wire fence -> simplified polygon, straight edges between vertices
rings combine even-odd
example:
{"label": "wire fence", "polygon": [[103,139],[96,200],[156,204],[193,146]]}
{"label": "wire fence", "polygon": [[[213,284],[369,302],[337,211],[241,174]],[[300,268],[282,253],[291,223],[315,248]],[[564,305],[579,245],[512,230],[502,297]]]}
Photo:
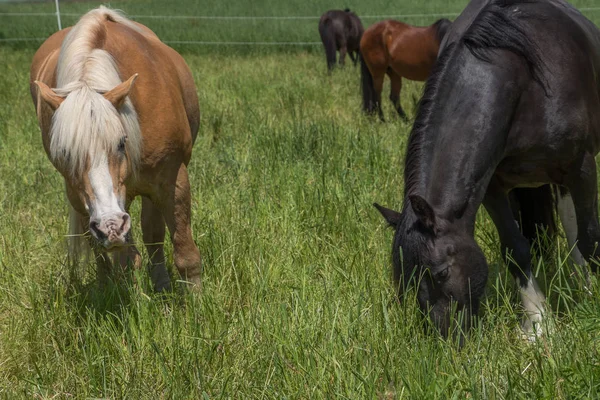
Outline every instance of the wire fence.
{"label": "wire fence", "polygon": [[[136,20],[153,19],[176,20],[250,20],[254,21],[261,20],[318,20],[321,16],[222,16],[200,15],[128,15],[128,18]],[[312,41],[220,41],[170,40],[163,40],[168,44],[205,45],[242,45],[246,46],[250,45],[263,46],[305,46],[320,45],[322,42]],[[409,20],[415,18],[428,18],[455,17],[459,15],[458,11],[447,13],[425,13],[386,15],[360,15],[361,19],[391,19]],[[61,29],[61,17],[81,17],[80,13],[60,13],[58,10],[56,13],[40,12],[0,12],[0,17],[56,17],[59,29]],[[43,41],[47,38],[33,37],[0,38],[0,42],[26,42]],[[585,7],[578,9],[582,12],[596,12],[600,11],[600,7]]]}
{"label": "wire fence", "polygon": [[[127,15],[128,18],[135,19],[180,19],[233,20],[318,20],[322,16],[214,16],[206,15],[202,16],[194,15]],[[452,16],[456,16],[460,13],[427,13],[423,14],[373,15],[360,15],[361,19],[396,18],[436,17]],[[56,17],[57,13],[0,13],[0,16],[48,16]],[[73,17],[78,17],[82,14],[74,13],[61,13],[60,16]]]}

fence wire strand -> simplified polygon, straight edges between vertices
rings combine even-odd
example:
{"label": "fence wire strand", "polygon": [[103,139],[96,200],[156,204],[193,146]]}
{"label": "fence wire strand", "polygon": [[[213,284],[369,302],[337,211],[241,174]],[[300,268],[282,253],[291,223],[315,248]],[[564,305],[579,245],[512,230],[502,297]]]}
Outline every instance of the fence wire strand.
{"label": "fence wire strand", "polygon": [[[135,19],[177,19],[182,20],[186,19],[191,20],[318,20],[321,16],[221,16],[199,15],[128,15],[128,18]],[[163,42],[167,44],[212,45],[246,45],[269,46],[305,46],[320,45],[322,42],[290,42],[238,41],[221,41],[165,40]],[[450,12],[448,13],[433,13],[411,14],[385,15],[365,15],[359,17],[363,19],[398,19],[448,17],[458,16],[460,12]],[[0,17],[56,17],[57,13],[25,12],[1,12]],[[14,42],[43,41],[47,38],[0,38],[0,43],[5,42]],[[583,12],[593,12],[600,11],[600,7],[585,7],[578,9]],[[70,17],[79,17],[83,14],[73,13],[60,13],[61,16]]]}

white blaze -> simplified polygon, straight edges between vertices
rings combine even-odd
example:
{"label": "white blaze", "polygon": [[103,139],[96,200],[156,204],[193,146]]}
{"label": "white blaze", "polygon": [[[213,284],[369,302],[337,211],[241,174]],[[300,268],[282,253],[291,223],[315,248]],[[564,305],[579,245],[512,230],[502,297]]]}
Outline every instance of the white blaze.
{"label": "white blaze", "polygon": [[91,218],[99,218],[103,219],[123,212],[124,206],[124,199],[118,199],[114,192],[113,184],[109,169],[108,162],[106,155],[102,154],[101,156],[97,156],[93,164],[88,173],[90,183],[94,196],[91,206],[92,213]]}

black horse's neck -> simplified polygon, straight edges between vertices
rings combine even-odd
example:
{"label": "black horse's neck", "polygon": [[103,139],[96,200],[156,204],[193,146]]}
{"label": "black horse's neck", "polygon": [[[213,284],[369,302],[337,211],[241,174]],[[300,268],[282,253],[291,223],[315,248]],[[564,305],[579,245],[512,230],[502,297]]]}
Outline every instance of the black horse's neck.
{"label": "black horse's neck", "polygon": [[487,186],[502,156],[510,123],[520,92],[519,85],[506,84],[514,80],[515,68],[497,63],[487,63],[475,59],[464,46],[452,47],[447,50],[438,64],[426,87],[424,96],[409,140],[405,171],[405,195],[417,194],[425,198],[441,217],[449,221],[463,221],[469,229],[473,228],[477,209],[483,200]]}

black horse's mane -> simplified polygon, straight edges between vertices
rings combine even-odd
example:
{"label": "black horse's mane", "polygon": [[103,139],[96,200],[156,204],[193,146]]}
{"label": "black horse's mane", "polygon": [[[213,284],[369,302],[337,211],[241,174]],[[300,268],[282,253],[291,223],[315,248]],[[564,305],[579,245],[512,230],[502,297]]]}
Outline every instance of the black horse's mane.
{"label": "black horse's mane", "polygon": [[419,180],[419,168],[422,148],[424,144],[424,134],[428,129],[435,108],[437,103],[437,93],[450,64],[448,61],[454,53],[455,44],[450,44],[439,57],[434,66],[431,74],[426,83],[423,95],[419,103],[417,115],[410,134],[406,150],[404,176],[405,188],[405,199],[403,208],[406,209],[408,201],[408,195],[413,194],[412,190]]}
{"label": "black horse's mane", "polygon": [[433,25],[436,30],[436,37],[439,43],[440,42],[441,42],[451,24],[451,21],[447,19],[443,18],[438,20],[433,24]]}
{"label": "black horse's mane", "polygon": [[541,2],[537,0],[495,0],[488,4],[482,11],[462,37],[461,42],[468,48],[472,55],[484,62],[491,62],[491,50],[499,49],[509,51],[521,57],[526,63],[532,78],[545,87],[545,80],[543,76],[543,63],[538,46],[530,39],[524,20],[543,19],[542,15],[531,15],[518,8],[519,5],[537,3]]}
{"label": "black horse's mane", "polygon": [[[425,86],[424,93],[420,101],[416,118],[407,145],[404,175],[405,187],[405,197],[411,194],[419,180],[419,167],[425,140],[425,134],[429,129],[434,111],[437,107],[439,91],[449,70],[453,69],[452,62],[457,49],[462,46],[466,47],[473,56],[484,62],[491,62],[493,51],[498,49],[510,51],[524,60],[533,80],[537,81],[546,91],[546,82],[543,71],[544,67],[539,48],[528,36],[524,21],[533,18],[542,18],[538,15],[529,15],[517,7],[522,4],[538,3],[538,0],[493,0],[484,7],[470,26],[462,36],[460,40],[447,46],[437,60]],[[407,206],[406,200],[403,207]]]}

